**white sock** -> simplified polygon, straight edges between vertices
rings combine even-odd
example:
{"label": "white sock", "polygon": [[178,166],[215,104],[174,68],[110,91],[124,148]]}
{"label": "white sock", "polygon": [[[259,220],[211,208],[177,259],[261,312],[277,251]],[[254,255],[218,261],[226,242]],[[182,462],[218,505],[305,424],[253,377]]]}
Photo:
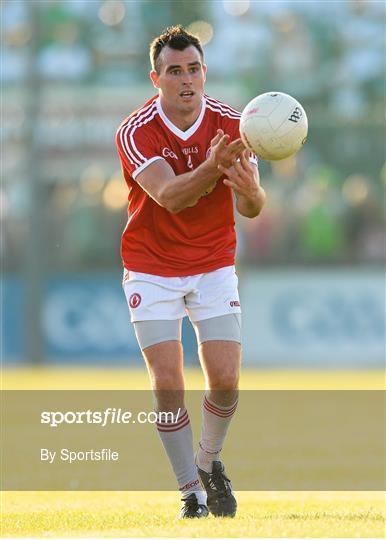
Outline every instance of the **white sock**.
{"label": "white sock", "polygon": [[202,422],[201,439],[199,444],[199,448],[196,454],[196,463],[199,468],[209,473],[212,472],[212,462],[218,460],[229,425],[236,410],[238,401],[227,407],[215,404],[205,393],[202,410]]}
{"label": "white sock", "polygon": [[172,420],[157,422],[157,428],[162,442],[176,477],[179,488],[183,498],[195,493],[199,504],[206,504],[206,494],[201,486],[194,460],[192,431],[188,414],[186,409],[182,409],[174,415]]}

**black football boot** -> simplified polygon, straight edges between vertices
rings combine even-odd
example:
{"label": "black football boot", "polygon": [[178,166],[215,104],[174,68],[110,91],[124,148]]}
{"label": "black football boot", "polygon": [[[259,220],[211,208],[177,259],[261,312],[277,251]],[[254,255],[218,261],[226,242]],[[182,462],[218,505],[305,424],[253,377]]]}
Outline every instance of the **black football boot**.
{"label": "black football boot", "polygon": [[229,479],[225,474],[224,466],[221,461],[214,461],[212,465],[212,472],[208,473],[197,467],[198,473],[202,483],[207,493],[207,505],[210,511],[214,516],[221,517],[234,517],[236,513],[237,503],[232,491],[232,487]]}
{"label": "black football boot", "polygon": [[208,516],[208,506],[198,503],[196,495],[192,493],[187,497],[181,500],[185,503],[181,509],[179,517],[180,519],[191,518],[203,518]]}

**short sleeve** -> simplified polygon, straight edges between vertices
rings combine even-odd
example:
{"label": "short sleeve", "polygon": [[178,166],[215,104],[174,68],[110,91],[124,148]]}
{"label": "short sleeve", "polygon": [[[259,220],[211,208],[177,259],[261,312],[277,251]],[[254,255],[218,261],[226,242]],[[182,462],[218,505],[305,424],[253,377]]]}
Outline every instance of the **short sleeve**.
{"label": "short sleeve", "polygon": [[130,120],[126,120],[118,129],[116,135],[116,142],[123,169],[125,170],[135,179],[137,175],[153,162],[159,159],[165,159],[160,156],[153,138],[148,129],[131,124]]}

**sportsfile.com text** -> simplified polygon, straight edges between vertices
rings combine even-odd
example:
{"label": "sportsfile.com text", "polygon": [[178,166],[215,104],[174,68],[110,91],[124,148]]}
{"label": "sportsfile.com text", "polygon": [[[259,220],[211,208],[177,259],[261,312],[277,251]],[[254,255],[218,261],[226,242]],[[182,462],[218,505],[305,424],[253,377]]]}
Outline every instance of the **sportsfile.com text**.
{"label": "sportsfile.com text", "polygon": [[122,408],[107,408],[102,411],[94,411],[90,410],[82,411],[42,411],[40,424],[47,424],[51,427],[57,427],[62,424],[95,424],[103,427],[113,424],[124,424],[135,423],[144,424],[148,423],[155,424],[158,422],[169,422],[174,423],[178,422],[181,410],[179,408],[176,413],[169,411],[141,411],[137,413],[133,413],[132,411],[122,410]]}

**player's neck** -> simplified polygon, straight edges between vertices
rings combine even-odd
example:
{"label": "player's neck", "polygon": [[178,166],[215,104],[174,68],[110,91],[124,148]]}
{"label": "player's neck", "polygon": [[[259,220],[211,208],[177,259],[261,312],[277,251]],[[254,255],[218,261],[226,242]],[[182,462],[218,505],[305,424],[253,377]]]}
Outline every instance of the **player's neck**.
{"label": "player's neck", "polygon": [[166,103],[164,103],[161,96],[160,101],[161,107],[164,113],[167,117],[169,121],[182,131],[186,131],[195,123],[201,112],[202,106],[201,102],[198,107],[191,112],[188,113],[176,111],[174,108],[168,107]]}

